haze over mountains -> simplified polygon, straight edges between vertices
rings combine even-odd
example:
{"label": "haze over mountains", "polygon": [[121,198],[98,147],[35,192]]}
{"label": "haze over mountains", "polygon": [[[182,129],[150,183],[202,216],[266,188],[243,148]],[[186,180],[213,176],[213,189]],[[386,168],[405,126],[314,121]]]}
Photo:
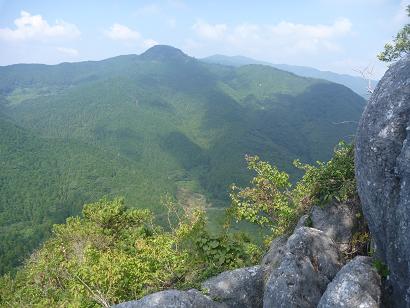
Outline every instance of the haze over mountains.
{"label": "haze over mountains", "polygon": [[[344,85],[348,87],[365,98],[368,98],[369,94],[367,91],[368,85],[368,80],[357,76],[353,76],[345,74],[340,74],[328,71],[323,71],[310,67],[285,64],[273,64],[268,62],[256,60],[251,58],[240,56],[213,55],[202,59],[201,60],[208,63],[213,63],[234,66],[239,66],[253,64],[258,64],[271,66],[280,69],[294,73],[300,76],[323,79]],[[378,81],[376,80],[371,80],[371,84],[374,89]],[[358,69],[353,67],[352,67],[352,69]]]}
{"label": "haze over mountains", "polygon": [[212,223],[216,224],[227,201],[228,188],[231,183],[243,184],[250,178],[244,160],[244,154],[255,154],[297,176],[290,163],[298,157],[305,163],[328,159],[335,144],[341,139],[347,139],[355,134],[356,125],[364,106],[364,99],[345,86],[319,79],[306,78],[266,65],[242,65],[228,66],[209,63],[195,59],[172,47],[156,45],[140,55],[126,55],[95,62],[65,63],[57,65],[24,64],[0,67],[0,165],[0,273],[9,271],[46,237],[51,225],[79,212],[84,203],[97,200],[103,196],[124,196],[127,204],[138,207],[147,207],[161,214],[160,200],[167,192],[186,206],[199,202],[208,209]]}

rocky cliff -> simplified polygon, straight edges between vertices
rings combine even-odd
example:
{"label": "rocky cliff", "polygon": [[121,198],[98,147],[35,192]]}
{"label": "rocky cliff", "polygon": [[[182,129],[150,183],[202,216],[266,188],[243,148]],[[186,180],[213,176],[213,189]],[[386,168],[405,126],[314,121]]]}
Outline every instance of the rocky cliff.
{"label": "rocky cliff", "polygon": [[364,214],[368,222],[370,230],[375,242],[377,256],[386,265],[389,272],[387,279],[387,288],[386,297],[390,305],[398,307],[410,307],[410,141],[409,137],[410,127],[410,57],[408,56],[389,68],[372,95],[361,119],[358,130],[356,146],[356,174],[359,194],[362,202]]}

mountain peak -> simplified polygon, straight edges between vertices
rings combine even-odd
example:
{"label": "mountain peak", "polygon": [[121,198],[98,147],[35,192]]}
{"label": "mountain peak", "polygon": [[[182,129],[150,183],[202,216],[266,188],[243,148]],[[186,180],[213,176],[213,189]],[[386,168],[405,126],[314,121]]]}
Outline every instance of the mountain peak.
{"label": "mountain peak", "polygon": [[139,56],[145,59],[150,60],[175,60],[188,58],[188,56],[179,49],[176,48],[168,45],[155,45],[147,50]]}

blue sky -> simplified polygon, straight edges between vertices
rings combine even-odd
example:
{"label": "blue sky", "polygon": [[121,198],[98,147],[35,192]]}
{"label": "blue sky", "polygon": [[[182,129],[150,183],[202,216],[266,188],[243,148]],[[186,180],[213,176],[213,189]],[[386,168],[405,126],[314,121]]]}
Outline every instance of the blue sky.
{"label": "blue sky", "polygon": [[140,53],[154,44],[168,44],[179,48],[188,54],[199,58],[214,54],[241,55],[271,62],[310,66],[341,73],[358,74],[354,71],[370,65],[374,67],[374,78],[379,78],[387,67],[376,60],[376,55],[408,19],[404,11],[405,5],[410,4],[410,0],[357,0],[233,1],[194,1],[182,0],[134,1],[120,0],[68,1],[0,0],[0,65],[19,63],[42,63],[51,64],[68,61],[98,60],[122,54]]}

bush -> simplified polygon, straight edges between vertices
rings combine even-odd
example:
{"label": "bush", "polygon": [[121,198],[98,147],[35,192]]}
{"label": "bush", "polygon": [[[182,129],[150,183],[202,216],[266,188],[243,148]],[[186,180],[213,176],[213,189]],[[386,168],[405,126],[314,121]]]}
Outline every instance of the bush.
{"label": "bush", "polygon": [[279,170],[268,163],[260,160],[257,156],[245,156],[249,168],[257,174],[251,181],[249,187],[240,188],[233,184],[231,188],[231,206],[228,210],[229,216],[237,221],[244,220],[261,226],[270,228],[273,237],[292,231],[295,224],[300,216],[314,204],[322,205],[332,200],[343,201],[356,197],[356,186],[354,170],[354,154],[353,145],[341,142],[336,146],[332,159],[326,163],[317,162],[316,166],[300,163],[297,159],[293,164],[298,168],[304,170],[304,175],[295,185],[291,185],[288,174]]}
{"label": "bush", "polygon": [[207,232],[204,212],[197,209],[185,212],[170,230],[166,231],[153,223],[154,217],[148,210],[130,209],[125,207],[122,199],[108,200],[104,199],[98,202],[84,206],[83,217],[68,218],[65,224],[53,226],[53,236],[37,252],[33,254],[22,269],[18,271],[16,277],[5,276],[0,279],[0,306],[7,305],[17,307],[35,306],[48,307],[72,306],[79,307],[109,306],[122,301],[137,299],[149,293],[169,288],[187,288],[195,286],[202,280],[216,273],[230,268],[249,265],[257,261],[258,251],[254,245],[231,235],[225,234],[214,236]]}
{"label": "bush", "polygon": [[230,197],[232,202],[231,206],[228,210],[228,217],[234,217],[237,221],[244,220],[266,227],[270,227],[275,236],[282,234],[287,231],[294,222],[296,215],[296,209],[292,201],[292,192],[288,174],[280,171],[275,167],[266,162],[260,160],[258,156],[246,156],[245,158],[248,164],[248,169],[253,170],[257,174],[251,181],[251,187],[239,188],[234,183],[231,187]]}
{"label": "bush", "polygon": [[304,197],[309,199],[310,204],[324,205],[334,199],[340,202],[349,200],[356,197],[356,185],[354,165],[354,149],[353,144],[349,144],[341,142],[335,147],[333,156],[331,160],[325,163],[321,162],[317,162],[316,166],[301,163],[297,160],[293,163],[298,168],[304,170],[305,173],[301,180],[297,183],[295,192],[299,192],[299,195],[305,195]]}

